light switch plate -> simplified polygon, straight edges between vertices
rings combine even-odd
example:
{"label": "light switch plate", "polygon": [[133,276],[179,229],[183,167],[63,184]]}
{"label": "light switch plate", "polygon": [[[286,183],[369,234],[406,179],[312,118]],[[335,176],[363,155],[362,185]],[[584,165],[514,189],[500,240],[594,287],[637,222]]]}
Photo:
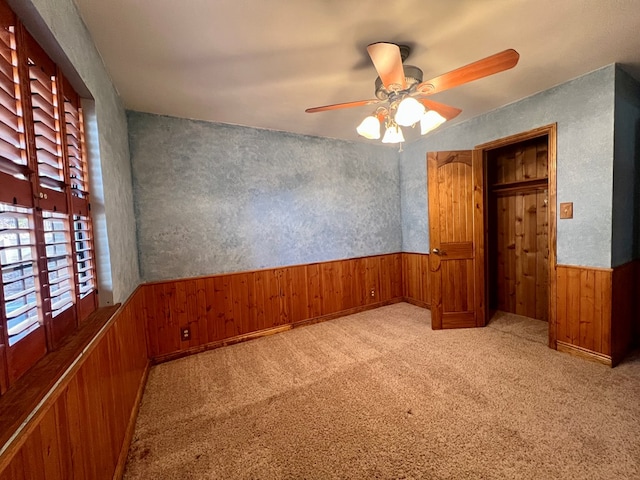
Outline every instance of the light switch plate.
{"label": "light switch plate", "polygon": [[566,202],[564,203],[560,203],[560,219],[569,219],[573,218],[573,203],[571,202]]}

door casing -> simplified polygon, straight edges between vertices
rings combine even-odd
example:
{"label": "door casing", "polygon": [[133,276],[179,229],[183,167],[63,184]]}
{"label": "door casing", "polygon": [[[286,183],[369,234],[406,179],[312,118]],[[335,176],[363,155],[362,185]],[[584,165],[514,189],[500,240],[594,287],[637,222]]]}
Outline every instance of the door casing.
{"label": "door casing", "polygon": [[[556,175],[557,159],[557,124],[554,123],[525,132],[482,144],[475,147],[473,156],[474,168],[474,174],[482,175],[483,181],[481,185],[487,185],[489,151],[536,138],[546,136],[548,144],[548,251],[548,277],[549,292],[548,321],[549,325],[548,344],[550,348],[557,349],[557,321],[556,316],[557,294],[557,252],[556,248],[557,230],[557,179]],[[482,255],[482,262],[478,262],[476,269],[476,278],[481,275],[484,286],[488,278],[489,258],[484,254],[488,243],[488,214],[484,206],[488,204],[488,189],[484,189],[474,198],[483,205],[475,210],[482,210],[482,218],[474,218],[475,225],[484,227],[474,229],[475,236],[474,241]],[[484,306],[488,305],[489,288],[484,288]],[[488,321],[485,308],[484,313],[485,317],[482,326]]]}

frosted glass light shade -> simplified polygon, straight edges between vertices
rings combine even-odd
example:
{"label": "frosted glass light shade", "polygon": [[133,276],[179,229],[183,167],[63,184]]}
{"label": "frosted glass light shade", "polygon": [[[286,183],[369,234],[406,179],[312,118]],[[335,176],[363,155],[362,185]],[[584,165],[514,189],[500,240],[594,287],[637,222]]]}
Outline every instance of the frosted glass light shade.
{"label": "frosted glass light shade", "polygon": [[357,128],[357,133],[362,136],[368,139],[380,139],[380,122],[377,116],[372,115],[365,118]]}
{"label": "frosted glass light shade", "polygon": [[420,121],[425,112],[425,107],[413,97],[407,97],[402,100],[398,106],[395,118],[396,124],[403,126],[410,126]]}
{"label": "frosted glass light shade", "polygon": [[438,113],[433,110],[430,110],[425,113],[420,120],[421,130],[421,136],[436,128],[442,124],[447,120]]}
{"label": "frosted glass light shade", "polygon": [[400,143],[405,141],[404,137],[401,130],[398,126],[389,126],[386,130],[385,134],[382,140],[382,143]]}

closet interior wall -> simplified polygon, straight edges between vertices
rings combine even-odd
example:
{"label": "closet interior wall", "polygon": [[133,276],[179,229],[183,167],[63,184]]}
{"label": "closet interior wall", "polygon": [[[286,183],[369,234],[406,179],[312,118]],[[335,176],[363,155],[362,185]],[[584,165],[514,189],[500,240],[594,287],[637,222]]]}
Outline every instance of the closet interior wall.
{"label": "closet interior wall", "polygon": [[548,259],[549,253],[548,224],[548,140],[547,135],[488,151],[487,166],[489,217],[488,221],[489,283],[489,303],[491,313],[498,310],[547,321],[549,301]]}

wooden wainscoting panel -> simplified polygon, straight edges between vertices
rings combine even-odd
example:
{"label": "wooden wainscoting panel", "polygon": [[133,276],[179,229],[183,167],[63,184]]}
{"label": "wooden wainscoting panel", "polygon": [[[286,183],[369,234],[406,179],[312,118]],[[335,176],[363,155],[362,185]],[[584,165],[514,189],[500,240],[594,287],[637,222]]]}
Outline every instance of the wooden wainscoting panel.
{"label": "wooden wainscoting panel", "polygon": [[[342,313],[352,313],[362,308],[370,308],[401,299],[403,295],[402,272],[402,254],[398,253],[270,269],[151,283],[143,286],[143,301],[149,341],[150,358],[160,361],[251,338],[319,320],[334,318]],[[422,257],[415,260],[424,279],[420,278],[422,295],[419,299],[424,302],[428,294],[427,260]],[[189,326],[191,337],[188,341],[181,339],[180,328]]]}
{"label": "wooden wainscoting panel", "polygon": [[640,268],[640,259],[613,268],[612,285],[612,298],[611,355],[613,365],[617,365],[635,345],[635,329],[638,323],[639,306],[638,295],[638,272]]}
{"label": "wooden wainscoting panel", "polygon": [[353,308],[359,305],[366,305],[370,303],[370,288],[367,282],[369,263],[366,258],[359,258],[347,263],[352,265],[351,272],[350,285],[351,295],[350,293],[351,301],[347,308]]}
{"label": "wooden wainscoting panel", "polygon": [[634,340],[635,338],[634,344],[636,347],[640,346],[640,260],[636,260],[635,289],[634,296],[635,294],[635,317]]}
{"label": "wooden wainscoting panel", "polygon": [[[307,269],[305,265],[288,268],[288,282],[285,286],[284,292],[285,298],[290,298],[290,321],[294,323],[308,319],[313,317],[309,311],[309,288],[307,276]],[[251,331],[258,331],[256,328]]]}
{"label": "wooden wainscoting panel", "polygon": [[185,286],[186,304],[186,310],[185,312],[187,324],[190,330],[191,337],[190,344],[198,345],[202,341],[200,338],[200,333],[198,319],[197,287],[197,281],[190,282]]}
{"label": "wooden wainscoting panel", "polygon": [[187,314],[187,303],[186,284],[182,282],[175,282],[171,284],[172,288],[171,294],[169,297],[171,308],[175,313],[175,317],[179,332],[184,328],[189,326],[189,320]]}
{"label": "wooden wainscoting panel", "polygon": [[357,300],[356,289],[360,290],[362,288],[360,275],[355,270],[357,259],[338,262],[339,277],[340,290],[342,293],[339,303],[338,311],[347,310],[353,308],[357,305]]}
{"label": "wooden wainscoting panel", "polygon": [[393,299],[399,298],[404,296],[403,289],[403,258],[405,254],[399,253],[380,257],[380,269],[379,273],[380,281],[380,301],[387,301]]}
{"label": "wooden wainscoting panel", "polygon": [[[158,312],[158,300],[156,296],[159,286],[150,285],[148,286],[141,286],[139,289],[143,298],[143,312],[146,325],[148,352],[149,356],[152,357],[156,355],[160,350],[159,338],[160,322],[159,316],[162,312]],[[152,330],[148,328],[149,325],[153,325],[156,327]]]}
{"label": "wooden wainscoting panel", "polygon": [[212,341],[210,335],[207,318],[208,313],[207,292],[207,281],[203,278],[199,278],[194,281],[195,289],[195,328],[192,329],[192,336],[195,330],[197,336],[198,342],[207,342]]}
{"label": "wooden wainscoting panel", "polygon": [[417,253],[402,253],[402,277],[403,291],[402,295],[407,302],[420,306],[429,308],[431,300],[429,268],[429,255]]}
{"label": "wooden wainscoting panel", "polygon": [[368,305],[376,303],[382,299],[381,290],[381,262],[380,257],[365,257],[364,287],[361,291],[364,296],[364,302],[357,302],[361,305],[363,303]]}
{"label": "wooden wainscoting panel", "polygon": [[612,273],[611,269],[557,265],[557,341],[567,345],[571,345],[606,356],[611,356],[611,303]]}
{"label": "wooden wainscoting panel", "polygon": [[[225,338],[236,334],[233,304],[233,288],[231,275],[223,275],[216,282],[216,293],[219,301],[214,303],[214,307],[219,311],[219,317],[223,322],[217,332],[222,336],[219,338]],[[269,295],[269,278],[265,278],[265,295]],[[167,313],[171,315],[171,311]]]}
{"label": "wooden wainscoting panel", "polygon": [[336,311],[341,310],[342,299],[343,291],[342,293],[341,270],[341,262],[325,262],[320,264],[320,269],[322,292],[322,315],[326,315]]}
{"label": "wooden wainscoting panel", "polygon": [[359,305],[366,305],[371,302],[369,300],[370,291],[367,282],[367,275],[368,263],[366,258],[359,258],[347,263],[351,265],[350,273],[352,277],[348,278],[350,287],[350,297],[351,301],[345,309],[352,308]]}
{"label": "wooden wainscoting panel", "polygon": [[[252,323],[250,319],[252,313],[249,302],[250,291],[253,291],[252,274],[248,273],[247,274],[231,275],[230,278],[232,305],[232,320],[227,322],[226,335],[234,336],[249,333],[249,325]],[[270,284],[274,286],[276,299],[274,302],[276,309],[279,313],[280,308],[278,300],[279,295],[277,273],[275,271],[273,276],[270,280]],[[275,322],[280,324],[280,315],[276,315]],[[190,347],[200,345],[194,342],[189,345]],[[194,282],[178,282],[184,284],[189,284]]]}
{"label": "wooden wainscoting panel", "polygon": [[[262,297],[256,297],[256,301],[264,303],[265,319],[265,328],[271,328],[281,325],[281,302],[278,277],[275,269],[263,271],[262,280],[263,284]],[[225,334],[223,338],[229,338],[234,335],[232,331],[226,330]],[[242,275],[243,274],[231,274],[231,278]]]}
{"label": "wooden wainscoting panel", "polygon": [[324,300],[323,299],[322,274],[320,264],[311,264],[305,266],[307,289],[307,300],[308,318],[313,318],[320,317],[322,314]]}
{"label": "wooden wainscoting panel", "polygon": [[149,366],[146,337],[143,288],[138,288],[126,303],[111,318],[92,340],[79,359],[61,379],[14,438],[8,443],[0,459],[0,478],[8,480],[21,479],[56,479],[79,478],[104,479],[120,478],[124,467]]}
{"label": "wooden wainscoting panel", "polygon": [[[174,290],[172,283],[143,286],[143,290],[150,288],[152,291],[152,295],[143,295],[145,298],[145,307],[148,313],[147,318],[149,322],[153,322],[154,330],[148,330],[150,336],[153,336],[151,343],[158,352],[170,348],[179,348],[180,344],[180,339],[179,335],[173,335],[174,332],[179,332],[179,328],[176,320],[176,313],[169,314],[172,310],[173,301],[171,300]],[[147,297],[151,302],[146,303]]]}

